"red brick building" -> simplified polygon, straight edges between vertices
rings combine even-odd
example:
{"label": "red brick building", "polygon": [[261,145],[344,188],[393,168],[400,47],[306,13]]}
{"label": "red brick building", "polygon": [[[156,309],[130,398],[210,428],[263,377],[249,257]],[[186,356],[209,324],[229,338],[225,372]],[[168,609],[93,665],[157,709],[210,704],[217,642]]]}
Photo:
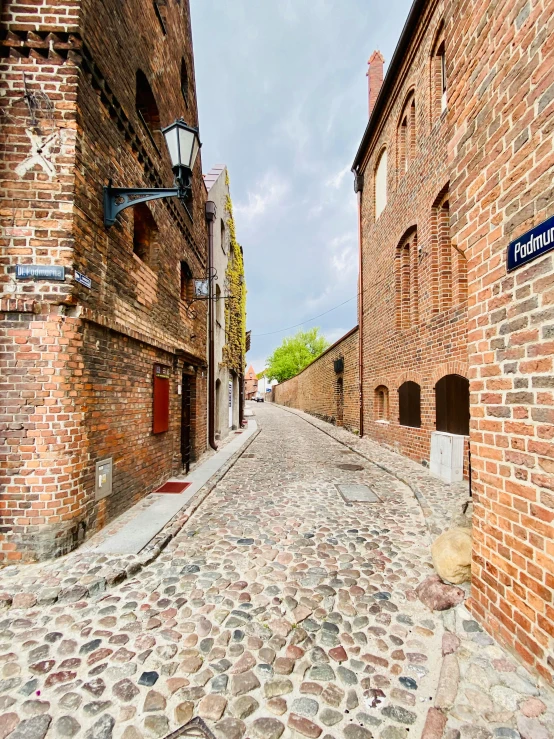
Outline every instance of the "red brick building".
{"label": "red brick building", "polygon": [[360,431],[426,465],[430,464],[431,438],[434,431],[460,436],[468,433],[469,405],[467,354],[467,263],[465,254],[451,243],[449,236],[450,173],[448,164],[449,144],[445,57],[445,1],[416,2],[383,82],[383,58],[377,51],[370,59],[368,75],[370,118],[354,162],[360,219],[359,332],[362,404]]}
{"label": "red brick building", "polygon": [[468,258],[468,337],[471,390],[471,442],[475,500],[473,581],[470,607],[487,630],[513,649],[528,666],[554,682],[554,269],[553,252],[533,255],[530,262],[507,273],[507,250],[509,242],[530,242],[521,236],[554,215],[553,181],[554,169],[554,5],[553,0],[488,2],[477,0],[462,24],[457,16],[463,6],[456,2],[447,22],[449,109],[451,239]]}
{"label": "red brick building", "polygon": [[[125,210],[109,230],[103,223],[103,186],[172,187],[174,176],[160,129],[182,116],[188,124],[198,125],[189,8],[188,3],[152,3],[139,0],[67,0],[31,6],[20,0],[4,0],[1,15],[1,114],[0,137],[2,260],[0,273],[2,408],[1,455],[2,479],[0,557],[3,561],[59,556],[136,501],[206,448],[205,303],[192,303],[192,278],[205,276],[207,243],[204,207],[206,197],[199,156],[193,172],[193,199],[188,210],[175,198],[155,201]],[[55,275],[18,279],[17,266],[60,267]]]}
{"label": "red brick building", "polygon": [[258,379],[254,369],[251,364],[244,376],[244,388],[245,386],[244,395],[246,400],[250,400],[255,397],[258,390]]}
{"label": "red brick building", "polygon": [[[363,431],[422,462],[428,458],[430,435],[456,417],[461,422],[459,399],[465,391],[465,378],[470,378],[470,432],[475,510],[473,579],[469,607],[488,631],[519,655],[529,668],[554,681],[554,381],[553,376],[554,264],[551,250],[554,234],[545,224],[554,214],[553,197],[554,47],[551,42],[554,23],[553,0],[528,0],[463,3],[456,0],[415,0],[380,92],[370,91],[371,116],[354,164],[360,208],[361,256],[359,312],[363,402]],[[508,273],[507,253],[510,244],[529,260]],[[379,87],[381,55],[373,55],[369,72],[370,85]],[[446,387],[439,382],[446,375],[455,376]]]}

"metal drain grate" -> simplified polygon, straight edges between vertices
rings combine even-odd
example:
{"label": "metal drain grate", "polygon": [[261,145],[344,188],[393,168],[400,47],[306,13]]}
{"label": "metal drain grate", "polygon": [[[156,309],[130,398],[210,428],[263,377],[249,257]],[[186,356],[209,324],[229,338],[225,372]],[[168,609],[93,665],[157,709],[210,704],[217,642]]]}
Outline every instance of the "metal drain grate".
{"label": "metal drain grate", "polygon": [[337,489],[343,498],[347,503],[361,502],[368,503],[380,502],[380,498],[366,485],[362,484],[336,484]]}
{"label": "metal drain grate", "polygon": [[346,463],[342,464],[338,464],[337,467],[343,470],[350,471],[360,471],[365,469],[362,465]]}
{"label": "metal drain grate", "polygon": [[217,739],[209,729],[203,720],[199,717],[195,717],[190,721],[165,737],[164,739],[176,739],[179,737],[209,739]]}
{"label": "metal drain grate", "polygon": [[255,458],[255,454],[249,453],[247,453],[242,455],[243,458]]}

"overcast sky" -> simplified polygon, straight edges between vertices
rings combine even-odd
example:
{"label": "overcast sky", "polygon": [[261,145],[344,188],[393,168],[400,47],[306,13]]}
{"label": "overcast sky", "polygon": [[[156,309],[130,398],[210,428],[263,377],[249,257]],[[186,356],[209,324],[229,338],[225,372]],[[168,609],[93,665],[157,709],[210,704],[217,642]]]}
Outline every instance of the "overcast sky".
{"label": "overcast sky", "polygon": [[[238,239],[244,249],[247,290],[247,328],[252,331],[252,345],[246,360],[260,373],[267,357],[284,338],[300,329],[278,330],[304,322],[304,328],[318,326],[332,343],[356,324],[357,243],[357,211],[350,168],[367,122],[367,59],[378,47],[389,62],[411,4],[408,0],[191,0],[192,22],[203,169],[206,173],[214,164],[225,163],[229,169]],[[346,304],[313,321],[308,320],[348,300]]]}

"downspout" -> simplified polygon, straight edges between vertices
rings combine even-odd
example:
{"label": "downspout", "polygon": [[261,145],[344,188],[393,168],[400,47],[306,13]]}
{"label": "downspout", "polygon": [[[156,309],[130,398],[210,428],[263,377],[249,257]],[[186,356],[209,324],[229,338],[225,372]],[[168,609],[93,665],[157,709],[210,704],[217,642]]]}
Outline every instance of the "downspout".
{"label": "downspout", "polygon": [[214,223],[216,216],[216,204],[212,201],[206,201],[205,206],[205,216],[208,227],[208,443],[212,449],[217,450],[218,448],[215,438],[215,358],[214,335],[214,317],[213,256]]}
{"label": "downspout", "polygon": [[357,195],[358,217],[359,266],[358,289],[358,322],[359,344],[359,359],[358,363],[359,383],[359,438],[363,437],[364,433],[364,407],[363,384],[363,371],[364,367],[363,358],[363,329],[364,307],[363,300],[364,296],[363,277],[362,240],[362,201],[363,175],[356,173],[355,178],[354,188]]}

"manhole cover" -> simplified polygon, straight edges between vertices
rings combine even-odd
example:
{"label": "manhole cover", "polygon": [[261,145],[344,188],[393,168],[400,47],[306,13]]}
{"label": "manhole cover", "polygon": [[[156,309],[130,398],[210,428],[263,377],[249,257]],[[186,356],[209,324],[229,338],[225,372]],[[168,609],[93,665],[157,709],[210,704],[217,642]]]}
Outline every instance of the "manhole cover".
{"label": "manhole cover", "polygon": [[378,497],[367,485],[350,483],[351,484],[336,484],[337,489],[345,501],[349,503],[356,502],[364,502],[371,503],[381,501]]}
{"label": "manhole cover", "polygon": [[364,469],[364,467],[360,465],[354,464],[344,463],[346,464],[341,464],[337,465],[340,469],[348,471],[360,471]]}
{"label": "manhole cover", "polygon": [[197,716],[190,721],[165,737],[165,739],[176,739],[182,737],[189,738],[216,739],[213,733],[212,733],[202,719]]}

